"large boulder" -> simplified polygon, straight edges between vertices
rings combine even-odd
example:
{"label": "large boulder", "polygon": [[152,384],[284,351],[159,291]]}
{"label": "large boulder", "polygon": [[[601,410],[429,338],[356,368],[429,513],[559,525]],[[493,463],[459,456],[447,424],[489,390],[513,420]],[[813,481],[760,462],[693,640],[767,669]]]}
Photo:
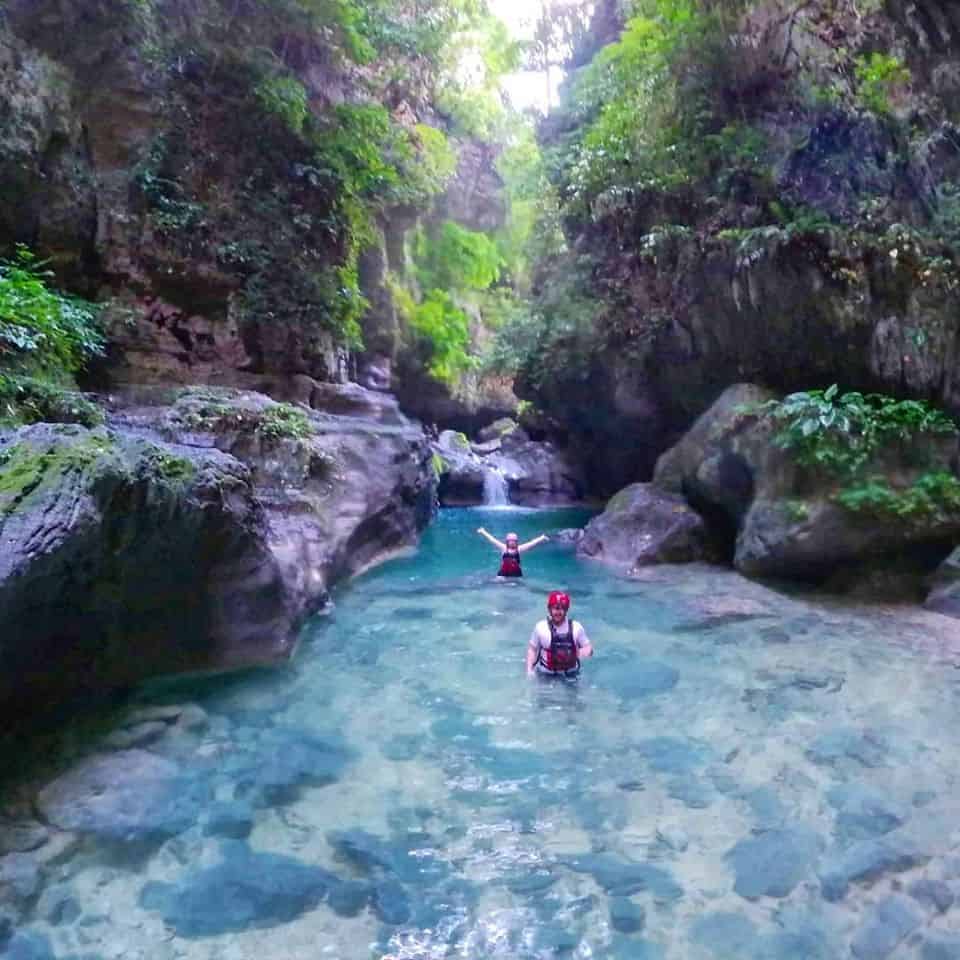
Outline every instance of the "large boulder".
{"label": "large boulder", "polygon": [[950,616],[960,618],[960,547],[952,550],[939,566],[933,576],[930,591],[924,603],[925,608]]}
{"label": "large boulder", "polygon": [[527,506],[569,505],[583,500],[586,488],[583,470],[569,452],[558,448],[549,441],[531,441],[520,428],[501,437],[501,449],[487,457],[487,462],[507,478],[510,503]]}
{"label": "large boulder", "polygon": [[756,421],[748,412],[775,396],[773,392],[753,384],[733,384],[698,418],[678,442],[662,454],[656,462],[653,477],[654,484],[663,490],[697,499],[701,489],[706,503],[722,501],[723,508],[739,519],[752,500],[752,478],[750,472],[742,470],[739,464],[724,455],[737,431]]}
{"label": "large boulder", "polygon": [[651,484],[637,483],[623,489],[609,501],[603,513],[589,522],[577,544],[577,554],[629,569],[653,563],[675,563],[718,559],[718,549],[703,519],[680,496],[659,490]]}
{"label": "large boulder", "polygon": [[[792,453],[774,442],[779,426],[757,406],[768,394],[761,389],[738,384],[726,390],[677,447],[660,457],[654,479],[673,491],[680,490],[712,520],[735,536],[734,564],[747,575],[823,580],[845,567],[909,551],[943,551],[943,545],[960,535],[960,512],[945,501],[923,511],[854,510],[838,499],[845,482],[828,473],[813,471],[798,464]],[[908,490],[922,475],[934,472],[950,473],[956,450],[956,436],[925,437],[883,450],[863,469],[863,477],[878,477],[895,493]]]}
{"label": "large boulder", "polygon": [[480,443],[470,443],[466,435],[452,430],[443,431],[434,445],[439,481],[439,500],[443,506],[458,506],[508,502],[524,506],[568,505],[582,500],[585,486],[582,471],[567,453],[556,448],[552,443],[532,441],[514,421],[505,418],[490,425],[480,432]]}
{"label": "large boulder", "polygon": [[418,425],[390,426],[314,414],[249,392],[188,390],[173,406],[125,409],[112,415],[109,428],[40,424],[0,436],[0,668],[0,709],[30,711],[77,693],[95,693],[160,673],[268,662],[291,654],[300,622],[325,602],[329,585],[413,541],[433,511],[433,483],[429,447]]}
{"label": "large boulder", "polygon": [[482,505],[485,501],[486,471],[477,458],[457,457],[442,457],[438,456],[438,498],[441,505],[450,507]]}
{"label": "large boulder", "polygon": [[443,430],[433,445],[435,469],[438,477],[438,498],[441,506],[465,506],[478,505],[484,503],[485,470],[479,455],[474,452],[466,435],[455,430]]}

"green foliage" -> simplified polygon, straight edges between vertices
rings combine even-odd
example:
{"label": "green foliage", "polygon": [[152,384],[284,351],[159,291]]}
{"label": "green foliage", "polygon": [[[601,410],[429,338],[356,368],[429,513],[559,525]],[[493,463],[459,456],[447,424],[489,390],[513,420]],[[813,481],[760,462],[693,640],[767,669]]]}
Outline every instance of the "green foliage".
{"label": "green foliage", "polygon": [[953,182],[946,182],[938,185],[935,190],[935,201],[931,225],[935,234],[955,245],[960,246],[960,185]]}
{"label": "green foliage", "polygon": [[272,439],[284,438],[302,440],[313,435],[314,430],[308,415],[302,408],[286,403],[277,403],[261,408],[234,402],[233,395],[229,392],[204,388],[188,388],[178,397],[173,416],[175,422],[188,429],[215,432],[237,431],[244,434],[254,434]]}
{"label": "green foliage", "polygon": [[485,290],[498,280],[502,261],[498,247],[486,234],[468,230],[451,221],[445,221],[437,232],[431,234],[423,230],[419,231],[415,240],[415,256],[417,263],[418,278],[423,288],[453,291]]}
{"label": "green foliage", "polygon": [[783,507],[786,514],[792,523],[801,523],[807,520],[809,515],[808,507],[805,501],[798,499],[790,498],[783,501]]}
{"label": "green foliage", "polygon": [[264,410],[260,419],[259,432],[264,436],[271,438],[305,439],[313,434],[313,428],[308,417],[304,411],[299,408],[287,403],[278,403]]}
{"label": "green foliage", "polygon": [[409,319],[410,328],[425,342],[428,352],[426,367],[428,373],[437,380],[452,386],[457,382],[461,373],[473,366],[474,362],[468,352],[470,341],[468,320],[464,312],[456,306],[451,296],[443,290],[432,289],[420,304],[416,304]]}
{"label": "green foliage", "polygon": [[482,21],[484,4],[478,0],[433,0],[428,7],[405,0],[363,0],[362,7],[365,12],[363,34],[378,52],[392,57],[405,56],[424,60],[435,68],[442,66],[451,53],[451,48],[464,32]]}
{"label": "green foliage", "polygon": [[799,463],[845,478],[854,478],[883,448],[899,443],[908,443],[919,437],[957,433],[952,420],[923,401],[911,400],[900,401],[884,395],[853,392],[840,394],[835,383],[826,390],[817,390],[794,393],[779,401],[770,401],[762,407],[781,426],[775,442],[793,453]]}
{"label": "green foliage", "polygon": [[336,49],[349,59],[361,64],[369,63],[376,55],[376,51],[369,37],[370,29],[368,5],[354,0],[268,0],[269,4],[277,11],[283,24],[289,29],[299,22],[305,27],[317,31],[323,30]]}
{"label": "green foliage", "polygon": [[273,262],[272,269],[259,271],[249,278],[236,302],[236,308],[241,319],[271,320],[282,317],[285,322],[295,325],[308,332],[318,326],[332,334],[345,345],[355,348],[362,346],[360,319],[369,304],[360,291],[356,262],[352,259],[336,267],[329,265],[318,270],[298,269],[296,264],[291,265]]}
{"label": "green foliage", "polygon": [[78,392],[36,378],[16,376],[0,373],[0,423],[16,424],[42,422],[65,423],[78,423],[89,427],[100,426],[105,420],[103,409]]}
{"label": "green foliage", "polygon": [[606,46],[583,73],[574,90],[574,115],[584,124],[564,161],[562,188],[564,200],[579,212],[586,212],[597,196],[606,193],[608,202],[636,189],[671,189],[691,179],[702,167],[704,143],[699,91],[682,91],[672,67],[696,50],[701,51],[711,39],[710,19],[693,0],[642,0],[635,5],[637,15],[629,20],[618,42]]}
{"label": "green foliage", "polygon": [[800,238],[808,238],[829,233],[837,227],[827,215],[816,209],[800,206],[790,208],[775,200],[769,206],[770,214],[778,219],[779,223],[747,228],[736,228],[721,230],[717,235],[719,239],[737,241],[737,267],[748,267],[770,256],[783,247],[789,246]]}
{"label": "green foliage", "polygon": [[450,83],[439,91],[436,98],[437,109],[448,119],[452,129],[456,134],[470,138],[488,141],[496,139],[498,130],[504,119],[504,109],[500,98],[495,91]]}
{"label": "green foliage", "polygon": [[197,199],[187,194],[182,184],[173,171],[175,160],[171,155],[169,140],[166,134],[160,134],[153,141],[134,170],[134,183],[146,202],[152,223],[162,233],[167,236],[188,234],[205,225],[206,208]]}
{"label": "green foliage", "polygon": [[16,443],[0,452],[0,517],[14,512],[34,491],[44,488],[47,478],[53,483],[68,472],[85,469],[111,454],[113,446],[108,436],[101,433],[94,433],[77,442],[66,442],[48,449],[38,449],[27,443]]}
{"label": "green foliage", "polygon": [[412,202],[422,202],[442,191],[455,171],[457,164],[457,155],[443,131],[425,124],[416,124],[407,145],[399,149],[400,155],[399,166],[402,178],[405,182],[404,191]]}
{"label": "green foliage", "polygon": [[960,512],[960,481],[950,473],[940,471],[922,474],[909,488],[897,490],[890,487],[882,477],[871,477],[867,482],[842,490],[836,497],[837,502],[852,512],[866,514],[883,519],[935,519]]}
{"label": "green foliage", "polygon": [[509,139],[495,162],[497,171],[503,181],[506,200],[506,216],[504,225],[496,234],[496,241],[502,255],[506,272],[514,288],[521,293],[529,293],[533,264],[563,251],[565,243],[560,221],[559,205],[556,191],[548,176],[545,162],[531,124],[517,117]]}
{"label": "green foliage", "polygon": [[456,156],[442,131],[423,124],[416,125],[412,132],[396,124],[383,106],[369,104],[343,104],[336,108],[316,142],[318,167],[321,173],[334,178],[339,188],[340,208],[345,224],[353,231],[362,233],[371,213],[386,206],[400,204],[421,204],[444,188],[456,165]]}
{"label": "green foliage", "polygon": [[899,58],[893,55],[874,52],[868,55],[856,57],[854,61],[857,84],[858,99],[865,108],[879,115],[888,115],[892,109],[891,96],[899,89],[909,84],[911,80],[910,71]]}
{"label": "green foliage", "polygon": [[103,353],[104,341],[98,324],[99,310],[96,305],[50,288],[48,284],[53,275],[25,246],[18,246],[12,260],[0,260],[0,367],[8,370],[31,371],[53,378],[72,375],[91,357]]}
{"label": "green foliage", "polygon": [[596,352],[603,349],[605,338],[600,331],[598,321],[599,301],[592,294],[589,279],[593,264],[591,258],[567,256],[558,260],[544,278],[539,294],[530,306],[519,304],[506,318],[497,333],[487,361],[490,370],[505,373],[520,371],[533,386],[538,387],[549,381],[560,368],[571,379],[585,376]]}
{"label": "green foliage", "polygon": [[444,115],[455,134],[485,141],[499,140],[499,132],[506,118],[499,82],[500,76],[520,67],[521,46],[511,38],[502,21],[487,15],[480,15],[473,18],[469,29],[456,34],[450,46],[450,56],[435,92],[434,101],[440,113]]}
{"label": "green foliage", "polygon": [[327,130],[318,141],[318,160],[328,166],[327,172],[335,176],[344,194],[349,198],[364,201],[371,200],[394,186],[400,180],[398,171],[385,155],[393,138],[389,112],[382,106],[370,104],[341,104],[335,108]]}
{"label": "green foliage", "polygon": [[143,454],[144,463],[149,473],[158,478],[170,482],[180,482],[192,479],[196,473],[196,466],[191,460],[173,453],[168,450],[158,446],[150,446]]}
{"label": "green foliage", "polygon": [[265,77],[254,87],[254,94],[262,106],[268,113],[278,116],[294,134],[301,134],[309,112],[307,92],[302,83],[293,76],[283,75]]}

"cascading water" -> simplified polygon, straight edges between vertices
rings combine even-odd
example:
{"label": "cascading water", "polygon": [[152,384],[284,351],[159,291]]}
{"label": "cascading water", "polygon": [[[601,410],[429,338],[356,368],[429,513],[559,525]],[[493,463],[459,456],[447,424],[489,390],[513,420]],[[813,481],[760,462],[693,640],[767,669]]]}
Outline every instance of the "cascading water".
{"label": "cascading water", "polygon": [[494,467],[484,467],[484,505],[491,506],[504,506],[509,504],[508,486],[506,478],[501,469]]}

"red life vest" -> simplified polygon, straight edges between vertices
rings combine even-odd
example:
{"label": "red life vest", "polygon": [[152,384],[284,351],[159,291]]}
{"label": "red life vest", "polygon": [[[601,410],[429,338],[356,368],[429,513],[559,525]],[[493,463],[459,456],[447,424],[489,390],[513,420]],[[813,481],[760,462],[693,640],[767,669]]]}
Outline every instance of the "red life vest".
{"label": "red life vest", "polygon": [[498,576],[511,577],[517,577],[522,576],[519,551],[505,551],[502,555],[500,568],[498,572]]}
{"label": "red life vest", "polygon": [[555,673],[566,673],[577,670],[580,665],[577,645],[574,636],[575,625],[573,620],[569,620],[569,632],[563,635],[558,634],[553,623],[548,621],[551,637],[551,643],[548,649],[541,648],[540,655],[540,661],[546,670]]}

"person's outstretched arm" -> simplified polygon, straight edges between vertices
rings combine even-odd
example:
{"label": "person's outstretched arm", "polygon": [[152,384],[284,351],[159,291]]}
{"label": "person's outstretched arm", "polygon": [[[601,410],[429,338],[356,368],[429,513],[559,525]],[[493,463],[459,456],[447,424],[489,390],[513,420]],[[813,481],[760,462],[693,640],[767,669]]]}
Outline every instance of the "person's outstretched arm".
{"label": "person's outstretched arm", "polygon": [[476,532],[486,539],[490,543],[502,552],[506,552],[506,544],[493,537],[484,527],[479,527]]}
{"label": "person's outstretched arm", "polygon": [[518,546],[518,552],[524,552],[535,547],[544,542],[548,542],[549,538],[546,534],[542,534],[532,540]]}

